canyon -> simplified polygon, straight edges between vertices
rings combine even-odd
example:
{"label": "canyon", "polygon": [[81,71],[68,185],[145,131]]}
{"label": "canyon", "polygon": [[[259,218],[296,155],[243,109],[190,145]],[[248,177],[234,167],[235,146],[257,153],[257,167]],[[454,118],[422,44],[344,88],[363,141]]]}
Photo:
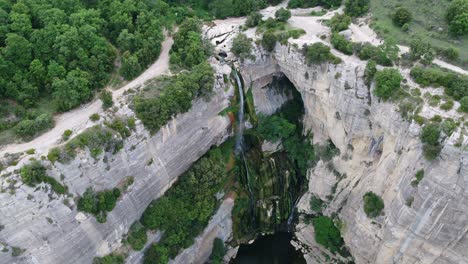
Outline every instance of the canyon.
{"label": "canyon", "polygon": [[[468,263],[468,150],[468,137],[462,124],[452,135],[444,139],[440,157],[431,162],[424,159],[422,144],[419,138],[421,126],[402,117],[396,104],[379,100],[364,82],[365,62],[332,49],[333,54],[341,58],[343,63],[310,65],[305,62],[301,47],[304,43],[323,42],[318,36],[330,31],[316,19],[309,20],[305,36],[290,41],[285,45],[277,44],[271,53],[256,45],[253,54],[256,58],[238,62],[229,51],[232,40],[246,19],[219,20],[204,28],[204,36],[216,45],[216,51],[228,54],[226,59],[209,58],[215,72],[214,94],[209,100],[197,99],[187,113],[178,115],[152,136],[138,119],[135,131],[124,143],[123,149],[115,154],[105,153],[106,159],[95,160],[89,151],[82,151],[68,164],[45,162],[48,174],[58,180],[62,177],[71,194],[80,195],[89,187],[99,191],[121,185],[130,175],[135,181],[122,195],[113,211],[108,214],[106,223],[98,223],[94,217],[77,211],[71,198],[57,195],[49,189],[34,189],[22,183],[18,171],[32,157],[40,160],[52,146],[42,147],[34,154],[20,154],[17,163],[2,170],[0,185],[4,191],[0,194],[0,246],[9,250],[16,246],[26,251],[18,258],[0,251],[0,264],[15,263],[91,263],[94,256],[106,256],[122,247],[122,238],[152,200],[162,196],[181,175],[213,146],[219,145],[235,134],[229,117],[219,114],[230,105],[230,100],[235,94],[234,84],[224,81],[225,76],[231,76],[231,67],[228,62],[233,63],[244,81],[245,92],[251,89],[256,114],[271,115],[291,98],[288,94],[277,92],[270,85],[276,77],[287,78],[300,94],[304,105],[303,130],[313,133],[313,143],[322,145],[330,140],[341,152],[331,160],[334,170],[345,176],[338,179],[323,160],[307,172],[308,185],[297,205],[299,215],[312,213],[309,202],[313,195],[329,201],[324,215],[337,214],[343,225],[341,231],[344,240],[356,263]],[[211,253],[212,241],[217,237],[229,242],[233,235],[231,214],[235,201],[230,197],[225,197],[204,231],[192,246],[182,251],[171,263],[204,263]],[[295,228],[294,246],[303,252],[307,263],[326,263],[326,256],[334,256],[314,241],[314,228],[300,216]],[[385,205],[384,214],[374,219],[369,219],[364,212],[362,198],[368,190],[382,196]],[[130,94],[123,94],[116,111],[103,113],[99,124],[118,116],[136,116],[129,106]],[[415,187],[411,183],[417,170],[425,170],[424,179]],[[129,255],[127,263],[141,263],[142,252]],[[298,15],[292,17],[291,24],[300,27],[305,18]],[[425,105],[424,117],[430,118],[438,113]],[[415,86],[405,69],[400,69],[409,84]],[[252,28],[244,32],[250,37],[257,38]],[[235,255],[236,248],[232,248],[224,261]],[[273,14],[275,9],[263,10],[264,15]],[[453,111],[452,116],[462,118],[464,114]],[[454,146],[462,138],[462,147]],[[152,234],[156,242],[159,234]],[[411,206],[407,205],[408,198],[412,200]]]}

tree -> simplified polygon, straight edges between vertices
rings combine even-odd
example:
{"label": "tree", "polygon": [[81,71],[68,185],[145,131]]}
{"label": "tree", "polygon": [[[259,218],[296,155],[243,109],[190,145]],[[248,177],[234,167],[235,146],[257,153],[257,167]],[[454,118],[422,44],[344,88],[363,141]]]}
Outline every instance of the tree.
{"label": "tree", "polygon": [[262,21],[262,17],[264,17],[258,12],[252,12],[247,18],[246,23],[245,21],[245,26],[249,28],[255,27],[259,25]]}
{"label": "tree", "polygon": [[265,50],[270,52],[273,51],[276,45],[277,39],[277,37],[274,32],[269,30],[264,33],[262,38],[261,43]]}
{"label": "tree", "polygon": [[392,16],[393,23],[398,26],[401,27],[405,24],[411,22],[412,18],[412,15],[410,11],[403,7],[399,7],[394,13]]}
{"label": "tree", "polygon": [[113,106],[113,100],[112,93],[108,91],[104,91],[100,93],[100,98],[103,103],[103,108],[106,109],[107,109]]}
{"label": "tree", "polygon": [[373,60],[369,60],[366,66],[364,74],[365,82],[368,87],[370,87],[376,73],[377,73],[376,62]]}
{"label": "tree", "polygon": [[259,124],[257,130],[260,135],[267,140],[275,143],[283,139],[287,139],[293,135],[296,129],[296,126],[285,119],[278,116],[275,115],[271,116],[260,116]]}
{"label": "tree", "polygon": [[213,241],[213,248],[210,257],[211,263],[215,264],[219,264],[223,263],[223,259],[225,254],[226,254],[226,249],[224,245],[224,242],[219,238],[215,238]]}
{"label": "tree", "polygon": [[336,32],[333,32],[331,38],[331,43],[333,46],[333,47],[347,55],[352,55],[353,53],[353,46],[352,42],[348,41],[345,37]]}
{"label": "tree", "polygon": [[351,17],[350,17],[345,14],[336,14],[328,21],[328,25],[329,25],[332,31],[340,32],[341,31],[348,29],[348,27],[351,23],[352,21]]}
{"label": "tree", "polygon": [[460,110],[463,112],[468,113],[468,96],[464,96],[460,101],[461,107],[460,105]]}
{"label": "tree", "polygon": [[122,59],[122,65],[120,70],[120,74],[127,80],[131,80],[137,76],[141,71],[141,65],[139,64],[137,56],[133,55],[128,51],[127,51],[123,54]]}
{"label": "tree", "polygon": [[424,127],[421,134],[421,141],[428,144],[435,145],[439,144],[440,130],[437,124],[429,124]]}
{"label": "tree", "polygon": [[468,32],[468,0],[453,0],[447,10],[446,17],[447,21],[449,25],[449,30],[451,34],[455,36],[459,36],[463,35]]}
{"label": "tree", "polygon": [[27,68],[30,64],[32,60],[32,46],[30,42],[25,38],[21,36],[14,33],[8,33],[5,41],[7,45],[2,49],[5,59],[15,63],[18,67],[23,68]]}
{"label": "tree", "polygon": [[434,58],[435,54],[435,53],[430,44],[427,40],[424,40],[420,38],[416,38],[411,41],[410,46],[410,55],[412,60],[417,60],[421,59],[422,64],[430,64]]}
{"label": "tree", "polygon": [[370,3],[370,0],[346,0],[345,3],[345,14],[346,14],[352,17],[357,17],[362,15],[368,12]]}
{"label": "tree", "polygon": [[378,216],[382,213],[382,211],[384,208],[384,202],[381,197],[372,192],[368,192],[363,196],[364,204],[364,211],[369,218],[374,218]]}
{"label": "tree", "polygon": [[278,21],[286,22],[291,16],[291,12],[288,10],[283,8],[279,8],[275,13],[275,16]]}
{"label": "tree", "polygon": [[331,54],[330,49],[330,47],[320,42],[318,42],[313,44],[306,47],[305,55],[307,64],[319,64],[333,59],[335,57]]}
{"label": "tree", "polygon": [[376,96],[385,100],[389,99],[392,95],[400,89],[400,84],[403,78],[397,69],[383,69],[382,71],[378,71],[375,75],[376,85],[374,92]]}
{"label": "tree", "polygon": [[312,220],[314,228],[315,237],[315,241],[331,251],[333,253],[337,252],[343,245],[344,243],[339,230],[335,225],[332,219],[328,217],[324,216],[318,216]]}
{"label": "tree", "polygon": [[240,33],[234,38],[231,50],[235,55],[242,59],[249,58],[251,55],[252,43],[252,39],[248,38],[245,34]]}

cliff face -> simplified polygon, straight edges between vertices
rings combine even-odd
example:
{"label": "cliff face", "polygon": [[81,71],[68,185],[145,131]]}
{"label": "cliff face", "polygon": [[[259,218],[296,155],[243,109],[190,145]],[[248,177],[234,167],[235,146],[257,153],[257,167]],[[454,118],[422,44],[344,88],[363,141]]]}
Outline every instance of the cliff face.
{"label": "cliff face", "polygon": [[[61,177],[73,195],[82,194],[88,186],[96,190],[109,189],[120,185],[130,176],[134,176],[134,182],[121,197],[113,211],[108,213],[107,222],[103,224],[97,223],[94,217],[76,211],[72,203],[68,206],[64,204],[64,196],[58,197],[49,190],[35,189],[22,184],[16,169],[21,167],[31,156],[23,158],[18,165],[7,168],[3,174],[1,185],[2,189],[8,189],[12,181],[17,180],[13,194],[6,192],[0,193],[0,234],[0,241],[10,252],[0,252],[0,263],[91,263],[94,256],[102,256],[110,253],[121,245],[121,239],[134,221],[138,220],[149,203],[163,194],[181,174],[185,171],[213,145],[222,142],[228,134],[230,123],[228,118],[218,114],[230,104],[228,98],[233,89],[227,89],[223,81],[223,75],[230,67],[217,67],[218,73],[213,96],[209,102],[201,99],[194,102],[192,109],[187,113],[178,115],[156,134],[152,136],[144,129],[142,124],[137,122],[136,131],[124,142],[124,148],[114,155],[108,154],[106,160],[101,156],[97,162],[86,152],[79,153],[71,163],[65,164],[44,162],[48,167],[48,173],[59,181]],[[133,116],[133,112],[124,103],[118,111],[116,115]],[[11,257],[11,247],[17,247],[27,250],[20,256],[15,258]],[[230,223],[225,218],[219,217],[211,227],[219,222]],[[230,211],[231,206],[224,205],[224,212]],[[35,158],[40,159],[39,154]]]}
{"label": "cliff face", "polygon": [[[271,79],[273,75],[284,74],[295,86],[302,96],[305,109],[304,125],[314,134],[314,144],[330,139],[341,151],[341,155],[333,159],[334,169],[347,176],[339,182],[321,161],[316,168],[309,173],[309,190],[299,204],[299,211],[308,212],[311,192],[325,200],[327,195],[334,196],[325,213],[337,212],[344,225],[342,232],[346,243],[358,263],[468,263],[468,204],[468,152],[452,145],[460,134],[459,128],[451,137],[446,139],[440,157],[433,162],[427,162],[422,155],[422,145],[419,139],[420,126],[403,120],[394,104],[381,102],[371,94],[362,79],[366,63],[347,57],[339,65],[306,65],[300,51],[293,47],[277,45],[271,56],[256,53],[257,61],[243,64],[242,71],[245,80],[252,82],[255,103],[258,111],[267,112],[275,106],[254,95],[267,93],[261,90]],[[368,191],[372,191],[381,196],[385,203],[384,215],[370,221],[364,213],[362,196]],[[304,224],[299,224],[297,236],[307,247],[313,247],[313,230],[309,227],[304,229]],[[425,176],[418,186],[414,187],[410,184],[419,169],[425,170]],[[310,263],[315,263],[315,257],[312,251],[306,257]],[[410,199],[414,199],[411,206],[405,204]],[[336,191],[332,193],[332,186],[337,183]]]}

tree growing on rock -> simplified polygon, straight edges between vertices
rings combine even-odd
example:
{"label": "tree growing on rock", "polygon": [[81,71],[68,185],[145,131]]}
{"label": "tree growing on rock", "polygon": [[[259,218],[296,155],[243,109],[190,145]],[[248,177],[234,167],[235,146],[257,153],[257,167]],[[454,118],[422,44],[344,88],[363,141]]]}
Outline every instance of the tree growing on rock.
{"label": "tree growing on rock", "polygon": [[251,57],[252,43],[252,39],[248,38],[245,34],[240,33],[234,38],[232,46],[231,51],[242,60]]}
{"label": "tree growing on rock", "polygon": [[374,218],[378,216],[382,213],[382,211],[384,208],[384,202],[381,197],[376,194],[373,192],[368,192],[363,196],[364,206],[364,211],[369,218]]}
{"label": "tree growing on rock", "polygon": [[346,14],[352,17],[357,17],[362,15],[368,12],[369,8],[370,0],[346,0],[345,3],[345,14]]}
{"label": "tree growing on rock", "polygon": [[277,40],[277,36],[275,35],[273,31],[268,31],[264,33],[262,38],[261,43],[264,49],[270,52],[273,51],[276,45]]}

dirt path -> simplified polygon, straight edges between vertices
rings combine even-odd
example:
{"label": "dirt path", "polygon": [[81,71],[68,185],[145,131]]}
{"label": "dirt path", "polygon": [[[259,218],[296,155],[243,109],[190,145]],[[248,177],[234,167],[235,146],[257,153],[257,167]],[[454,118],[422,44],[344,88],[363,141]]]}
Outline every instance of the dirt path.
{"label": "dirt path", "polygon": [[[29,142],[17,144],[10,144],[0,148],[0,156],[2,156],[6,153],[13,153],[22,152],[31,149],[36,149],[36,152],[45,154],[47,150],[54,147],[59,143],[64,131],[67,130],[72,130],[74,135],[78,134],[94,124],[89,119],[90,115],[103,112],[101,100],[95,99],[94,101],[66,113],[55,116],[55,127]],[[112,91],[114,102],[122,96],[125,91],[131,88],[136,88],[142,85],[147,81],[158,76],[168,72],[169,68],[169,52],[173,42],[173,38],[166,35],[166,40],[162,42],[161,54],[157,60],[144,72],[139,76],[118,90]]]}

